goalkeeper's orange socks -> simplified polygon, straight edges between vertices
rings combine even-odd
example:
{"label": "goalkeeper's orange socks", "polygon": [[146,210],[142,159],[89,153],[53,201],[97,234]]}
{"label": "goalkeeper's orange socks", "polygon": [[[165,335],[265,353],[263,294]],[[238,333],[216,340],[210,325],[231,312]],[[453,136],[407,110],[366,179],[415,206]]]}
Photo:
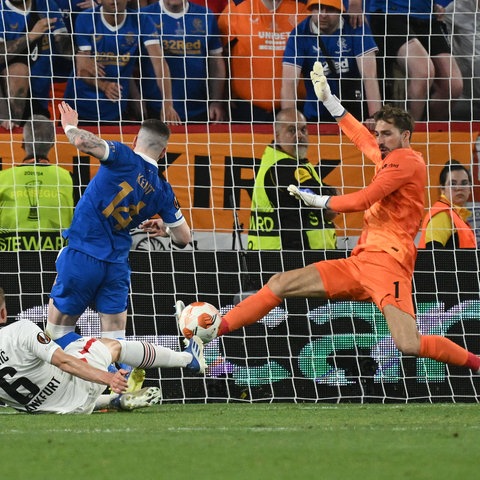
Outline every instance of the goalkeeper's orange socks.
{"label": "goalkeeper's orange socks", "polygon": [[266,284],[256,293],[246,298],[224,315],[218,331],[218,336],[226,334],[230,332],[254,323],[260,320],[274,308],[282,303],[282,299],[275,295]]}
{"label": "goalkeeper's orange socks", "polygon": [[476,372],[480,370],[480,358],[466,350],[452,341],[444,337],[436,335],[422,335],[421,339],[419,356],[425,358],[430,358],[447,364],[464,367],[468,368]]}

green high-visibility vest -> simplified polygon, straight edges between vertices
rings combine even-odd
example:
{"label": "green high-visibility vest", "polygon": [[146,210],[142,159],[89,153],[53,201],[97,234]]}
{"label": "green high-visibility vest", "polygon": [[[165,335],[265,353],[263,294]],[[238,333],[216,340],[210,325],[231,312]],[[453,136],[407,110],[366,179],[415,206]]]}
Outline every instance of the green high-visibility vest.
{"label": "green high-visibility vest", "polygon": [[[61,232],[70,226],[72,220],[74,207],[72,178],[69,171],[56,165],[36,163],[20,165],[0,171],[0,231],[1,235],[0,250],[38,249],[42,242],[43,235],[52,245],[52,249],[62,244],[61,237]],[[37,237],[39,241],[33,241],[30,237]],[[58,237],[59,241],[54,239]]]}
{"label": "green high-visibility vest", "polygon": [[[269,145],[263,154],[260,166],[256,175],[252,198],[248,242],[248,250],[279,250],[283,249],[281,238],[279,220],[277,212],[277,206],[271,204],[265,188],[265,177],[269,169],[273,167],[276,163],[284,159],[294,159],[290,155]],[[312,224],[317,224],[319,228],[311,228],[304,231],[308,245],[303,245],[305,249],[315,250],[320,249],[336,249],[336,233],[335,228],[324,228],[320,212],[311,211]],[[302,163],[302,168],[307,169],[313,178],[322,186],[321,180],[313,165],[309,163]],[[292,212],[291,215],[300,215],[300,212]]]}

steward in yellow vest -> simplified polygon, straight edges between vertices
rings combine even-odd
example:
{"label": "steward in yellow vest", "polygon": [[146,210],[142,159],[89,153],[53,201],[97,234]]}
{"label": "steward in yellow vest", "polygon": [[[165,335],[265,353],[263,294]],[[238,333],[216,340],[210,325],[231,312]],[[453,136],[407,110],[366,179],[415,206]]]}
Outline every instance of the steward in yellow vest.
{"label": "steward in yellow vest", "polygon": [[288,184],[292,184],[311,189],[313,193],[325,195],[336,195],[335,188],[323,186],[315,167],[304,157],[308,148],[308,132],[305,117],[295,109],[286,109],[279,112],[275,126],[275,142],[265,148],[258,171],[256,175],[252,198],[248,240],[248,250],[311,250],[336,248],[336,233],[332,218],[336,215],[332,212],[303,206],[287,191]]}
{"label": "steward in yellow vest", "polygon": [[64,245],[62,231],[70,226],[73,217],[74,205],[72,176],[69,171],[55,164],[50,163],[48,156],[55,143],[55,123],[42,115],[35,115],[23,126],[23,145],[26,155],[22,163],[0,171],[0,251],[39,250],[60,250]]}

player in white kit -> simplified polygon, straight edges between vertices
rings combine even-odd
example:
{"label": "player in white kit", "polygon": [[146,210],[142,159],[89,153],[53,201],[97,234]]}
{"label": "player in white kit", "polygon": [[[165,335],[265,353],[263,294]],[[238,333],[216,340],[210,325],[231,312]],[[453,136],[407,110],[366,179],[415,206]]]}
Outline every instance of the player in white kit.
{"label": "player in white kit", "polygon": [[[77,335],[63,349],[53,341],[34,323],[28,320],[20,320],[0,329],[0,398],[6,405],[21,411],[36,413],[91,413],[94,409],[97,401],[108,385],[114,393],[124,394],[127,388],[126,371],[122,370],[112,373],[107,371],[109,364],[117,361],[142,368],[177,367],[185,367],[202,374],[206,366],[203,354],[203,344],[196,336],[182,353],[146,342],[88,338]],[[5,324],[7,317],[4,292],[0,287],[0,324]]]}

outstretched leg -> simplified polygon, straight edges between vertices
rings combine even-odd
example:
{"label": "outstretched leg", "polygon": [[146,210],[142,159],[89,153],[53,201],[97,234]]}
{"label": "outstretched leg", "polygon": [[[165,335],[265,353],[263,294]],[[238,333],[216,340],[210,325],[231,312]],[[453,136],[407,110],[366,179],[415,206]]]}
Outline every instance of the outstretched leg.
{"label": "outstretched leg", "polygon": [[269,280],[265,286],[256,293],[248,297],[238,304],[223,316],[218,335],[222,335],[238,329],[252,324],[260,320],[274,308],[279,305],[286,298],[296,297],[325,298],[325,291],[322,279],[316,266],[313,264],[302,268],[276,274]]}
{"label": "outstretched leg", "polygon": [[423,358],[430,358],[451,365],[463,367],[470,369],[477,373],[480,369],[480,358],[447,338],[437,335],[422,335],[418,332],[415,320],[412,316],[393,305],[387,305],[382,309],[395,344],[402,353]]}

